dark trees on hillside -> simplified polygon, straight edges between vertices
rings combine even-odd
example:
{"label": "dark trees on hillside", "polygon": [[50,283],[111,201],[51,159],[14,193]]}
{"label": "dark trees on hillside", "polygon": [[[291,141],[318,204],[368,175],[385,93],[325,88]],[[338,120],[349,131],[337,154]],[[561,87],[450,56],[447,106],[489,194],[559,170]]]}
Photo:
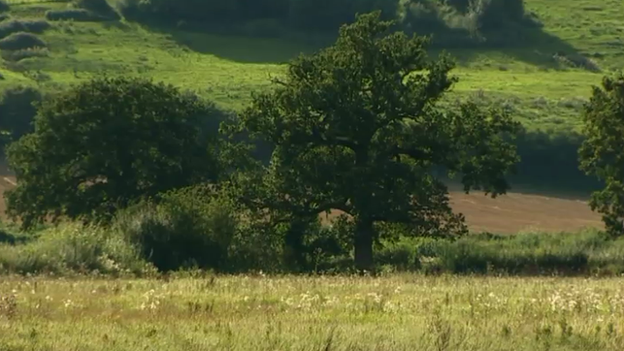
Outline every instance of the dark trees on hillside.
{"label": "dark trees on hillside", "polygon": [[17,86],[13,88],[7,89],[0,96],[0,150],[8,143],[17,139],[33,130],[32,122],[36,112],[36,108],[35,103],[40,102],[42,98],[42,94],[37,89],[30,87]]}
{"label": "dark trees on hillside", "polygon": [[334,45],[312,56],[302,56],[291,62],[284,80],[276,80],[276,90],[255,96],[251,107],[244,111],[235,130],[247,132],[272,144],[275,148],[262,180],[253,183],[247,196],[259,208],[264,208],[296,218],[306,218],[330,210],[340,210],[353,217],[355,228],[353,240],[356,267],[361,270],[371,270],[373,262],[373,245],[378,236],[374,223],[381,222],[411,225],[419,235],[461,234],[466,231],[462,216],[451,213],[447,187],[430,173],[433,166],[441,166],[449,171],[461,174],[465,190],[480,189],[495,196],[504,192],[509,188],[504,176],[517,161],[515,147],[506,141],[505,136],[514,136],[520,126],[500,111],[482,111],[472,104],[464,104],[459,112],[443,111],[435,105],[456,80],[448,75],[454,64],[445,56],[432,61],[427,58],[426,49],[429,39],[422,37],[409,37],[402,32],[388,33],[393,23],[381,21],[379,12],[359,16],[356,22],[341,28],[339,37]]}

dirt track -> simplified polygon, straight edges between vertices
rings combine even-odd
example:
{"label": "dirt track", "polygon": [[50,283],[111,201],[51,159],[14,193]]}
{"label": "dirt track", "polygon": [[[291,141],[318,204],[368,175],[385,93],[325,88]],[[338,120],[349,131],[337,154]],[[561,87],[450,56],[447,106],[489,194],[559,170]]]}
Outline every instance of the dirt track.
{"label": "dirt track", "polygon": [[[503,234],[514,233],[524,230],[536,229],[546,231],[576,231],[586,227],[601,227],[600,216],[591,212],[586,203],[576,200],[563,199],[541,196],[513,193],[493,199],[482,194],[476,193],[467,195],[461,192],[452,192],[452,204],[456,212],[463,213],[471,230],[479,232],[484,231]],[[0,164],[0,193],[14,185],[14,179],[3,172]],[[4,201],[0,201],[0,218],[4,217],[5,206]]]}

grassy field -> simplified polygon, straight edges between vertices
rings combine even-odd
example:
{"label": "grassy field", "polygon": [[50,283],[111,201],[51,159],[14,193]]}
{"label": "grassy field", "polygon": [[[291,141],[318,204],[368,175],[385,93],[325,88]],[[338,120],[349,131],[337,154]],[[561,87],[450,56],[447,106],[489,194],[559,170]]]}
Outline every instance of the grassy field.
{"label": "grassy field", "polygon": [[[332,277],[272,277],[254,276],[180,277],[172,279],[136,279],[27,277],[3,276],[0,280],[0,351],[37,350],[432,350],[621,350],[624,343],[624,279],[469,277],[396,274],[380,278]],[[271,39],[191,33],[182,29],[155,29],[124,21],[104,23],[57,22],[40,37],[49,44],[48,56],[14,61],[0,59],[0,89],[22,84],[37,86],[50,92],[99,74],[143,75],[193,90],[226,108],[239,109],[249,101],[251,92],[268,88],[269,77],[282,74],[285,62],[300,52],[312,52],[319,47],[311,40]],[[590,85],[599,83],[603,75],[624,68],[624,1],[612,0],[526,0],[527,6],[545,26],[525,31],[522,43],[498,49],[450,50],[461,62],[455,73],[462,79],[451,98],[473,96],[512,107],[527,127],[561,131],[578,130],[581,104],[590,94]],[[70,250],[55,240],[15,250],[15,260],[26,265],[36,261],[41,253],[72,258]],[[11,0],[13,19],[43,19],[46,10],[65,8],[64,3]],[[556,52],[593,61],[602,71],[595,72],[563,65],[552,58]],[[502,210],[517,219],[524,209],[515,201],[512,208],[484,202],[475,215],[500,216]],[[607,262],[618,254],[615,249],[597,258]],[[533,210],[539,207],[525,200],[522,205]],[[492,243],[491,253],[504,252]]]}
{"label": "grassy field", "polygon": [[[103,73],[148,76],[194,90],[228,108],[238,109],[249,101],[250,92],[266,88],[269,78],[282,72],[284,62],[301,52],[312,52],[318,47],[310,43],[292,39],[263,39],[235,36],[223,36],[186,32],[180,29],[156,30],[123,21],[111,23],[57,22],[41,36],[49,45],[49,56],[27,59],[17,62],[4,62],[0,67],[5,79],[0,81],[0,88],[17,84],[38,84],[44,89],[50,90]],[[591,85],[599,83],[602,75],[624,67],[624,3],[618,0],[589,0],[575,1],[574,6],[564,0],[526,0],[528,10],[535,13],[544,26],[521,33],[522,42],[498,49],[450,50],[461,62],[455,73],[462,79],[456,87],[456,96],[465,97],[469,95],[505,104],[515,109],[518,116],[528,127],[563,131],[579,128],[578,114],[582,101],[588,97]],[[19,19],[42,19],[46,10],[64,8],[63,3],[16,0],[12,8],[12,17]],[[557,51],[571,58],[590,59],[600,67],[601,73],[562,65],[552,58]]]}
{"label": "grassy field", "polygon": [[257,276],[186,278],[167,280],[107,280],[99,279],[61,280],[42,278],[4,278],[0,284],[0,349],[6,351],[29,350],[185,350],[480,350],[532,350],[620,350],[624,342],[624,292],[622,279],[571,279],[463,278],[444,276],[393,275],[381,278],[329,277],[270,277]]}

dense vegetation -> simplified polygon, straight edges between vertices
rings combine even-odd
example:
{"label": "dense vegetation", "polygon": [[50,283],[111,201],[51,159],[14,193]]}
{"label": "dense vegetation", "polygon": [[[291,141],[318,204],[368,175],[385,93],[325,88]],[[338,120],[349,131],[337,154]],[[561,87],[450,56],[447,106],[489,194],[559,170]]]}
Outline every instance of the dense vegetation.
{"label": "dense vegetation", "polygon": [[[129,18],[143,20],[157,20],[164,23],[173,24],[183,21],[207,27],[242,25],[252,26],[265,34],[279,30],[280,26],[303,31],[335,32],[338,27],[353,20],[355,14],[381,10],[384,19],[400,19],[401,25],[408,25],[413,29],[428,31],[445,28],[444,16],[455,15],[470,19],[469,24],[474,30],[486,30],[501,29],[510,23],[523,21],[525,12],[522,0],[480,0],[472,2],[464,0],[455,1],[423,0],[410,0],[406,1],[392,0],[236,0],[225,2],[218,0],[153,0],[148,2],[137,0],[124,0],[120,7],[123,14]],[[437,28],[431,28],[430,24],[437,24]]]}
{"label": "dense vegetation", "polygon": [[142,80],[104,78],[91,81],[51,99],[46,99],[38,109],[33,133],[24,136],[7,148],[8,162],[20,181],[20,186],[6,194],[10,214],[19,217],[26,228],[51,216],[55,218],[61,216],[79,220],[85,216],[99,218],[111,216],[116,208],[125,207],[140,196],[154,196],[164,191],[206,181],[216,180],[219,172],[216,151],[215,132],[208,132],[209,118],[216,118],[219,111],[190,95],[185,95],[175,88]]}
{"label": "dense vegetation", "polygon": [[400,224],[410,228],[416,235],[451,236],[464,234],[463,219],[453,214],[448,203],[448,190],[444,183],[432,175],[432,168],[440,167],[449,172],[461,174],[465,190],[480,189],[495,196],[505,192],[509,185],[504,177],[517,161],[514,147],[503,138],[517,134],[519,124],[502,111],[483,111],[473,104],[461,105],[457,112],[443,111],[436,104],[456,80],[448,74],[454,65],[446,56],[431,61],[426,54],[428,40],[418,37],[411,38],[400,32],[389,34],[392,22],[381,22],[374,16],[361,16],[355,25],[342,27],[336,44],[314,55],[293,61],[284,80],[275,81],[279,85],[273,92],[256,96],[250,107],[241,114],[238,129],[275,146],[269,167],[258,196],[252,199],[258,207],[283,211],[297,219],[316,216],[331,210],[340,210],[354,218],[354,241],[356,266],[368,270],[372,265],[376,223]]}
{"label": "dense vegetation", "polygon": [[[440,175],[458,173],[466,191],[477,189],[496,196],[509,188],[507,177],[518,161],[514,139],[521,130],[507,110],[464,102],[455,107],[439,103],[457,79],[449,74],[454,62],[445,54],[431,61],[426,54],[429,39],[392,30],[393,22],[382,21],[379,12],[359,16],[355,23],[342,27],[334,45],[290,62],[285,77],[274,80],[275,89],[255,95],[250,105],[238,114],[225,114],[192,93],[183,93],[174,87],[142,79],[96,78],[43,99],[36,107],[34,129],[7,127],[8,136],[28,133],[8,147],[8,158],[20,185],[7,195],[9,211],[28,230],[48,219],[91,221],[91,227],[61,227],[60,241],[37,241],[9,249],[3,267],[10,272],[61,271],[66,259],[71,269],[106,270],[102,262],[112,262],[140,274],[148,263],[162,272],[192,266],[233,272],[260,269],[277,271],[342,270],[351,266],[353,256],[357,270],[379,269],[384,263],[405,269],[422,269],[418,251],[438,262],[438,269],[459,273],[498,270],[515,274],[533,270],[587,273],[597,269],[616,274],[622,265],[619,254],[604,261],[598,247],[608,247],[608,238],[596,233],[588,244],[539,255],[540,245],[511,258],[478,243],[480,239],[454,240],[467,232],[461,216],[453,214],[448,204],[448,191]],[[588,126],[600,116],[608,120],[619,118],[620,95],[596,92],[586,111]],[[43,260],[19,252],[32,249],[64,251],[74,246],[74,258]],[[344,213],[328,227],[320,222],[319,214],[333,209]],[[434,238],[416,245],[412,238]],[[252,149],[259,144],[266,150],[259,154]],[[606,188],[612,196],[620,196],[615,188]],[[221,123],[222,135],[217,137],[217,126]],[[598,128],[596,138],[607,132]],[[518,243],[510,240],[511,247],[517,249]],[[607,79],[606,91],[614,85]],[[397,241],[411,244],[396,246]]]}
{"label": "dense vegetation", "polygon": [[624,340],[621,330],[624,324],[621,278],[600,279],[461,277],[429,277],[397,274],[382,278],[284,276],[268,277],[263,275],[221,276],[206,274],[185,274],[160,280],[132,279],[67,279],[5,277],[0,285],[0,317],[3,321],[3,337],[0,343],[5,350],[42,349],[53,351],[92,349],[114,351],[133,351],[139,349],[178,351],[210,349],[246,351],[283,350],[317,350],[438,351],[442,350],[517,351],[551,350],[556,351],[585,350],[620,351]]}

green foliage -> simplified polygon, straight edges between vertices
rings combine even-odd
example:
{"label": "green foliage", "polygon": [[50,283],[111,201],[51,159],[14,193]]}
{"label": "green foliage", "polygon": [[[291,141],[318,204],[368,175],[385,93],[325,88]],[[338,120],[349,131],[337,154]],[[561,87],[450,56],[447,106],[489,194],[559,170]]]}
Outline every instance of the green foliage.
{"label": "green foliage", "polygon": [[22,32],[18,32],[10,35],[0,40],[0,50],[20,50],[36,48],[43,48],[47,47],[47,43],[35,35],[31,33]]}
{"label": "green foliage", "polygon": [[222,269],[226,266],[228,257],[228,250],[236,234],[238,224],[234,207],[223,198],[209,199],[206,195],[188,191],[176,191],[165,195],[159,203],[148,202],[140,204],[123,211],[118,215],[115,226],[125,235],[130,242],[138,247],[144,259],[149,260],[160,270],[165,271],[196,267],[204,269]]}
{"label": "green foliage", "polygon": [[115,20],[120,18],[120,17],[107,0],[74,0],[73,3],[75,7],[86,10],[110,20]]}
{"label": "green foliage", "polygon": [[307,30],[334,31],[343,24],[352,22],[356,14],[361,13],[366,13],[375,10],[380,10],[384,19],[397,19],[399,1],[393,0],[291,0],[288,20],[291,27],[303,30]]}
{"label": "green foliage", "polygon": [[517,162],[515,148],[504,139],[513,136],[520,127],[503,111],[483,111],[473,104],[464,104],[459,111],[444,111],[435,105],[456,80],[447,74],[455,66],[446,55],[430,62],[426,53],[428,38],[415,36],[411,38],[401,32],[387,34],[393,23],[380,21],[380,12],[359,16],[355,23],[341,28],[339,37],[334,45],[311,56],[301,56],[290,63],[284,80],[278,80],[274,91],[256,95],[251,106],[242,113],[239,124],[233,130],[250,132],[251,136],[267,141],[275,147],[262,185],[252,184],[251,198],[257,200],[256,205],[301,218],[314,215],[333,209],[339,209],[355,218],[355,259],[358,269],[369,269],[372,263],[372,247],[376,234],[373,227],[375,222],[403,223],[411,225],[419,235],[461,234],[466,231],[462,216],[453,214],[448,202],[448,190],[442,182],[431,175],[432,166],[440,166],[449,171],[460,173],[466,190],[481,189],[495,196],[505,192],[508,187],[504,174]]}
{"label": "green foliage", "polygon": [[7,0],[0,0],[0,12],[8,12],[10,10],[10,6],[9,5],[6,1]]}
{"label": "green foliage", "polygon": [[75,8],[71,8],[59,10],[52,10],[46,11],[46,19],[53,21],[68,20],[89,22],[94,21],[104,21],[119,20],[120,18],[119,14],[111,7],[107,0],[74,0],[73,4]]}
{"label": "green foliage", "polygon": [[21,219],[24,226],[29,227],[51,216],[54,220],[61,217],[106,220],[119,208],[139,199],[199,182],[216,179],[219,170],[215,148],[216,142],[205,129],[206,119],[217,118],[220,112],[211,105],[182,93],[172,86],[136,78],[98,78],[81,84],[44,101],[40,106],[35,121],[35,132],[25,136],[7,148],[8,161],[18,180],[19,186],[6,194],[10,216]]}
{"label": "green foliage", "polygon": [[3,148],[6,143],[18,139],[22,136],[33,131],[32,123],[36,112],[35,103],[42,101],[42,94],[36,89],[31,87],[21,86],[17,86],[12,88],[4,90],[0,96],[0,116],[3,116],[0,120],[0,131],[6,131],[6,140],[0,142],[0,148]]}
{"label": "green foliage", "polygon": [[590,202],[591,209],[601,213],[609,234],[615,237],[624,235],[624,151],[624,100],[624,75],[620,74],[615,77],[605,77],[601,87],[594,87],[592,96],[584,111],[583,118],[585,124],[584,131],[586,138],[579,151],[581,165],[580,168],[588,174],[597,177],[605,182],[605,187],[601,190],[594,193]]}
{"label": "green foliage", "polygon": [[0,40],[14,33],[23,32],[38,33],[42,33],[46,30],[50,28],[50,24],[44,20],[12,20],[0,23]]}
{"label": "green foliage", "polygon": [[232,0],[228,1],[214,0],[152,0],[148,2],[137,0],[124,0],[120,5],[120,11],[129,19],[156,19],[167,22],[188,21],[199,23],[230,25],[234,23],[242,23],[254,21],[272,19],[292,28],[305,30],[324,31],[334,31],[344,23],[352,21],[356,13],[362,13],[374,10],[382,10],[385,17],[391,19],[396,18],[399,0]]}
{"label": "green foliage", "polygon": [[522,21],[525,15],[524,0],[447,0],[448,4],[460,12],[466,14],[473,21],[473,25],[478,29],[486,31],[500,29],[510,22],[517,22]]}
{"label": "green foliage", "polygon": [[532,132],[523,131],[518,136],[516,143],[521,160],[517,165],[517,174],[509,178],[513,187],[522,186],[530,186],[532,190],[543,190],[548,192],[575,193],[585,195],[600,188],[602,184],[596,179],[588,176],[579,169],[578,150],[583,143],[584,137],[577,133],[549,133],[536,131]]}
{"label": "green foliage", "polygon": [[160,196],[158,202],[143,202],[118,213],[113,228],[122,233],[128,242],[136,248],[144,259],[152,263],[161,271],[168,271],[189,268],[211,269],[222,272],[234,272],[255,269],[269,270],[282,267],[280,256],[282,236],[275,235],[276,231],[268,232],[269,227],[263,225],[249,213],[245,212],[228,197],[226,192],[216,192],[211,185],[196,185],[169,192]]}
{"label": "green foliage", "polygon": [[538,275],[587,275],[591,274],[610,275],[617,275],[624,272],[624,241],[620,240],[614,242],[606,240],[602,232],[591,230],[572,234],[564,233],[553,233],[531,232],[508,236],[499,236],[485,233],[483,234],[466,236],[456,241],[442,240],[430,238],[404,238],[395,242],[385,242],[376,259],[376,264],[389,267],[394,270],[421,271],[428,273],[474,274]]}
{"label": "green foliage", "polygon": [[90,273],[96,271],[106,274],[125,274],[140,275],[150,272],[150,266],[141,261],[130,245],[125,242],[121,236],[114,232],[91,226],[84,226],[74,223],[44,230],[36,235],[38,236],[22,243],[10,244],[0,244],[0,274],[41,274],[50,273],[68,275],[75,273]]}

